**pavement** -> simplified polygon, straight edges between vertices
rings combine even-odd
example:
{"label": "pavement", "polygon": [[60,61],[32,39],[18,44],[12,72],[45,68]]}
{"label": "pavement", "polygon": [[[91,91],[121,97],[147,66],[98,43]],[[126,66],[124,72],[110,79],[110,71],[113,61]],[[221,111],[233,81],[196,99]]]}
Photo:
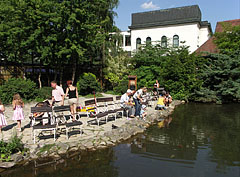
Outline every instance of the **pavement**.
{"label": "pavement", "polygon": [[[25,145],[28,144],[30,145],[33,144],[32,135],[32,129],[30,126],[30,121],[29,117],[30,113],[30,108],[35,106],[36,102],[26,103],[23,109],[24,111],[25,118],[22,122],[22,126],[23,130],[22,132],[17,131],[17,122],[12,120],[13,112],[12,106],[11,105],[5,106],[5,115],[8,125],[2,129],[2,135],[0,135],[0,139],[2,139],[5,141],[9,141],[13,135],[17,134],[18,136],[22,137],[22,141]],[[119,127],[126,123],[128,120],[124,117],[107,123],[100,126],[92,125],[87,125],[87,121],[90,119],[86,117],[81,117],[80,121],[83,122],[82,128],[83,130],[83,134],[81,135],[81,139],[84,140],[89,139],[98,135],[103,135],[104,133],[112,130],[112,124]],[[62,133],[58,132],[58,137],[56,141],[65,142],[77,141],[78,140],[80,135],[78,133],[74,133],[69,137],[71,138],[67,139],[65,134],[63,131]],[[42,136],[42,138],[37,138],[37,144],[49,144],[54,143],[54,141],[52,137],[44,136]],[[79,99],[79,103],[80,105],[84,105],[84,101],[92,98],[88,98],[80,97]],[[113,96],[115,100],[115,96],[103,93],[103,96],[106,97]],[[64,104],[68,106],[68,102],[66,99],[64,103]],[[46,132],[45,131],[46,135],[51,134],[48,132]]]}

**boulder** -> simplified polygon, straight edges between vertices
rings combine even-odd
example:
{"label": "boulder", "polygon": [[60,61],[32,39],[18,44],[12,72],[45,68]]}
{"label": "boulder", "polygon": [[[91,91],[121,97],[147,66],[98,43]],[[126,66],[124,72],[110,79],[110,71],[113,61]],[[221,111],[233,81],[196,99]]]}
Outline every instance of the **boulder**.
{"label": "boulder", "polygon": [[16,164],[15,162],[0,162],[0,168],[5,168],[6,169],[14,167]]}
{"label": "boulder", "polygon": [[11,155],[11,158],[13,162],[18,163],[22,161],[23,159],[24,161],[24,158],[22,154],[20,153],[15,154]]}

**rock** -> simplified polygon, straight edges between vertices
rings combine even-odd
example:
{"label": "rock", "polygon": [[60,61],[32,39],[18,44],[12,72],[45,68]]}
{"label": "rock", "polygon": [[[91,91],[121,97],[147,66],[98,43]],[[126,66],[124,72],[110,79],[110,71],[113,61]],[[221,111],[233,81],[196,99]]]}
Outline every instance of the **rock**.
{"label": "rock", "polygon": [[23,155],[18,153],[16,154],[11,155],[11,160],[12,158],[13,162],[18,163],[24,159]]}
{"label": "rock", "polygon": [[90,141],[88,142],[84,145],[87,149],[93,149],[94,147],[93,143]]}
{"label": "rock", "polygon": [[59,155],[64,154],[68,151],[69,148],[69,145],[64,143],[59,143],[58,145],[59,149],[58,150],[58,154],[61,154]]}
{"label": "rock", "polygon": [[16,164],[15,162],[0,162],[0,168],[5,168],[6,169],[14,167]]}

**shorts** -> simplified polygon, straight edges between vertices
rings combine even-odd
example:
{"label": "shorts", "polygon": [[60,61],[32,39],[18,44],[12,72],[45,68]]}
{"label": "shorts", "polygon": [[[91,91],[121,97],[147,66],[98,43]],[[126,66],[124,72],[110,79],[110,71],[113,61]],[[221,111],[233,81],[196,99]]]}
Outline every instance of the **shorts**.
{"label": "shorts", "polygon": [[72,98],[68,100],[69,105],[77,104],[77,98]]}

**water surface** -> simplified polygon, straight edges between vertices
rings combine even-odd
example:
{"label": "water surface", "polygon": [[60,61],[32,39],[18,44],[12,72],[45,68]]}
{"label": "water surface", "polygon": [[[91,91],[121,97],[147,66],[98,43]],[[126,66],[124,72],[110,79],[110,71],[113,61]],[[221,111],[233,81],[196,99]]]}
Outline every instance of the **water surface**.
{"label": "water surface", "polygon": [[130,141],[119,145],[115,147],[95,152],[86,153],[82,155],[76,155],[61,162],[47,165],[36,169],[33,164],[2,174],[5,177],[15,176],[20,177],[36,176],[41,177],[156,177],[160,176],[167,177],[236,177],[240,176],[240,104],[217,105],[211,104],[192,104],[181,105],[177,108],[172,116],[173,120],[168,128],[160,128],[156,125],[151,127],[143,134],[136,136]]}

